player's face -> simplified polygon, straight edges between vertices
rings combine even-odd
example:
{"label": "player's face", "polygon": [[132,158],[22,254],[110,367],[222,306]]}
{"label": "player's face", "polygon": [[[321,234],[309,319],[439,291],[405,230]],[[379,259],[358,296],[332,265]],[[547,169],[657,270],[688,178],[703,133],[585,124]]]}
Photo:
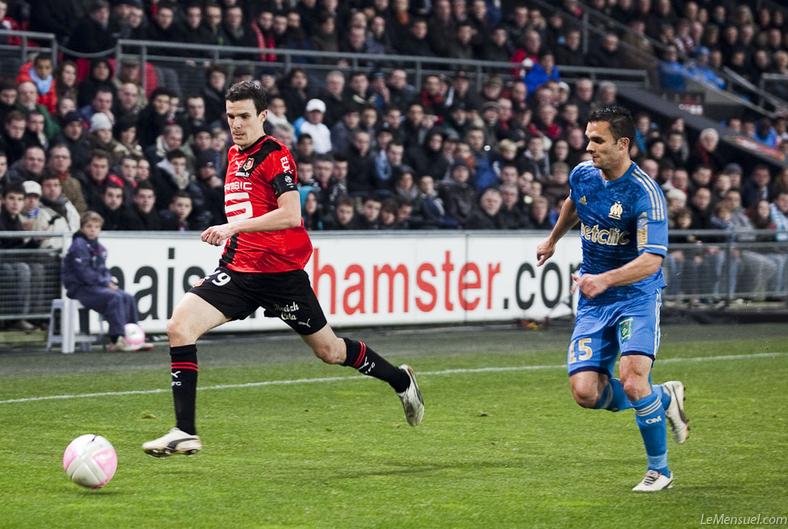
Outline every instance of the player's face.
{"label": "player's face", "polygon": [[604,171],[618,167],[627,154],[626,143],[619,139],[619,141],[614,140],[610,128],[609,123],[604,121],[598,121],[594,122],[589,122],[586,129],[586,136],[589,140],[585,151],[591,154],[593,166]]}
{"label": "player's face", "polygon": [[263,136],[263,124],[267,114],[267,109],[257,114],[253,100],[248,99],[237,101],[226,101],[226,109],[228,124],[231,131],[233,143],[242,148],[249,146]]}

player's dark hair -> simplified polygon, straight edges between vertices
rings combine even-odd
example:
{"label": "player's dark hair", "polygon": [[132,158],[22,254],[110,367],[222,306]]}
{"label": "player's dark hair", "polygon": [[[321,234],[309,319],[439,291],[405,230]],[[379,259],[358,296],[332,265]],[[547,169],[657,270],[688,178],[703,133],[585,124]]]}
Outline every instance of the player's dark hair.
{"label": "player's dark hair", "polygon": [[225,100],[232,102],[252,99],[254,103],[257,114],[267,109],[267,98],[265,92],[258,82],[254,81],[242,81],[232,85],[225,95]]}
{"label": "player's dark hair", "polygon": [[630,111],[623,107],[619,106],[606,106],[592,111],[588,118],[588,122],[596,122],[603,121],[608,123],[610,128],[611,133],[615,141],[621,138],[628,138],[631,145],[634,140],[635,134],[635,128],[633,119]]}

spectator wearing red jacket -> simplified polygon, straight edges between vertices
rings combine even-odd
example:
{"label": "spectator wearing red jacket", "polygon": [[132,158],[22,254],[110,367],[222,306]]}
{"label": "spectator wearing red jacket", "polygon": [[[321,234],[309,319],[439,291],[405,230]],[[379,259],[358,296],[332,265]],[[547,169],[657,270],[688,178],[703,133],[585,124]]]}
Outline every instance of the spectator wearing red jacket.
{"label": "spectator wearing red jacket", "polygon": [[29,81],[35,84],[38,94],[37,103],[46,107],[50,114],[55,114],[56,110],[57,102],[56,82],[53,73],[53,65],[51,56],[40,54],[31,61],[24,64],[20,67],[16,81],[18,85],[24,82]]}

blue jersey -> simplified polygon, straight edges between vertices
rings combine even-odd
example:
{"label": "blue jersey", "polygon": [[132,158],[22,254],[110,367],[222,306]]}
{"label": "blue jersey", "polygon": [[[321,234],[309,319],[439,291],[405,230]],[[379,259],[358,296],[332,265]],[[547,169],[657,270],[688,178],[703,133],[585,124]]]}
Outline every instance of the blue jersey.
{"label": "blue jersey", "polygon": [[[611,182],[604,178],[600,169],[594,167],[590,161],[579,163],[569,175],[570,197],[574,203],[581,223],[580,230],[583,258],[581,273],[599,274],[623,266],[645,252],[665,256],[667,252],[668,237],[666,200],[659,186],[633,162],[623,176]],[[593,300],[581,299],[584,303],[610,303],[650,294],[665,286],[661,269],[656,273],[634,284],[611,288]]]}

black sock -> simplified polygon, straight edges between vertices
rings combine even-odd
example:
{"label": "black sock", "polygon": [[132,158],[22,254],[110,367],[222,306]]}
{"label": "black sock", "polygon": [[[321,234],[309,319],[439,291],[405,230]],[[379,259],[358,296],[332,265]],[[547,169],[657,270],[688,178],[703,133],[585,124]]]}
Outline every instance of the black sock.
{"label": "black sock", "polygon": [[410,378],[405,371],[391,364],[381,356],[371,349],[362,341],[357,341],[347,338],[343,338],[346,344],[347,353],[345,361],[343,365],[355,368],[361,373],[365,375],[375,377],[388,383],[396,392],[400,393],[406,390],[410,384]]}
{"label": "black sock", "polygon": [[171,363],[172,389],[176,419],[176,425],[180,430],[196,436],[195,417],[195,408],[197,380],[198,376],[197,349],[196,344],[170,347]]}

